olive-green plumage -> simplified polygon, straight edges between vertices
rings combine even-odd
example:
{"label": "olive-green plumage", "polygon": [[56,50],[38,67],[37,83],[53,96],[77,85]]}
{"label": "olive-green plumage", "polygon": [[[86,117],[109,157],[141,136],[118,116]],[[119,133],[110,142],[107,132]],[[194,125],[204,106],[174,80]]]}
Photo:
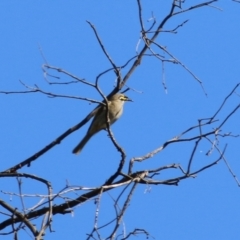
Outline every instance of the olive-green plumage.
{"label": "olive-green plumage", "polygon": [[[99,109],[95,114],[95,116],[85,136],[80,142],[73,150],[74,155],[75,154],[79,154],[85,145],[89,140],[92,136],[103,129],[106,129],[106,108],[107,107],[103,106],[99,108]],[[122,115],[124,102],[127,101],[133,101],[126,96],[124,94],[118,93],[109,98],[108,103],[108,110],[110,125],[111,125]]]}

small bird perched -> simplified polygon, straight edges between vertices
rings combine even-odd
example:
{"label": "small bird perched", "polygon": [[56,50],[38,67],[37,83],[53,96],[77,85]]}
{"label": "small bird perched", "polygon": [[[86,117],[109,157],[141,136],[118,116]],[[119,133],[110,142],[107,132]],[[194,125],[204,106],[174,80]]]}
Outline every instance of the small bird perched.
{"label": "small bird perched", "polygon": [[[80,142],[73,150],[72,152],[75,154],[79,154],[82,149],[92,136],[103,129],[107,129],[106,120],[106,107],[102,105],[95,114],[95,116],[85,136]],[[111,125],[122,115],[123,111],[123,106],[125,101],[133,101],[123,94],[119,93],[116,94],[109,98],[107,103],[108,105],[108,113],[110,124]]]}

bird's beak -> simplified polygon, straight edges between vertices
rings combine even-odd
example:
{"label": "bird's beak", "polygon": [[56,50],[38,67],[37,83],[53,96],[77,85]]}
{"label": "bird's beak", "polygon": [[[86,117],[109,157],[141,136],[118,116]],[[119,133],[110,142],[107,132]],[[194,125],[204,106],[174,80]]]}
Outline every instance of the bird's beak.
{"label": "bird's beak", "polygon": [[133,100],[132,100],[126,96],[125,95],[124,101],[128,101],[133,102]]}

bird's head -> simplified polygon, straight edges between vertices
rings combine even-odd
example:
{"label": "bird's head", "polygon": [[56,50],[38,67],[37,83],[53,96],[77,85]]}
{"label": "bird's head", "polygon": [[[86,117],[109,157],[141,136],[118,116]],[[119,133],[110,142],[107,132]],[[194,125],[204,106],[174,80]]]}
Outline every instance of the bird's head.
{"label": "bird's head", "polygon": [[132,100],[125,95],[121,93],[118,93],[116,94],[109,98],[111,99],[108,100],[113,101],[118,100],[125,101],[129,101],[134,102]]}

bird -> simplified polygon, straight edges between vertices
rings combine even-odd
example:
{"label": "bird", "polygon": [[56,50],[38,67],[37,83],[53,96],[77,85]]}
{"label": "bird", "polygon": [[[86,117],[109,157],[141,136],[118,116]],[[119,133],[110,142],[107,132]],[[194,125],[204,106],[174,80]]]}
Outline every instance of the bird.
{"label": "bird", "polygon": [[[75,154],[79,154],[82,150],[85,145],[90,139],[90,138],[98,132],[102,130],[107,128],[106,119],[106,106],[101,106],[96,112],[91,124],[85,136],[73,150],[72,153]],[[126,101],[133,101],[125,95],[121,93],[117,93],[110,97],[107,102],[108,106],[108,113],[109,121],[110,125],[111,125],[119,119],[123,112],[123,106],[125,102]]]}

